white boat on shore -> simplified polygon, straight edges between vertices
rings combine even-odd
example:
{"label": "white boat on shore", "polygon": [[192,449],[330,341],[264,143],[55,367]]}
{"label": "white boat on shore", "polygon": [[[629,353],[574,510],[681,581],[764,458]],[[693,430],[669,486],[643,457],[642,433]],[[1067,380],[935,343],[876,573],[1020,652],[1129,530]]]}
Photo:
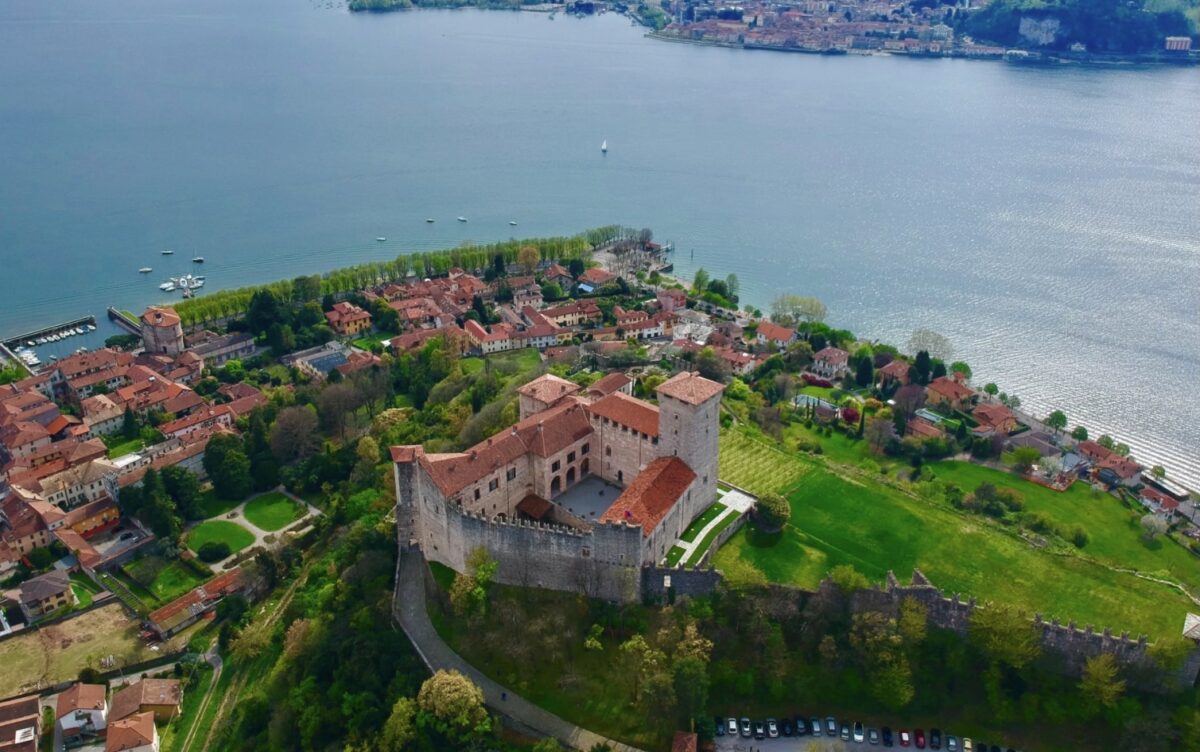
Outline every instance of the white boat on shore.
{"label": "white boat on shore", "polygon": [[160,284],[159,289],[168,292],[174,291],[176,288],[175,281],[171,280]]}

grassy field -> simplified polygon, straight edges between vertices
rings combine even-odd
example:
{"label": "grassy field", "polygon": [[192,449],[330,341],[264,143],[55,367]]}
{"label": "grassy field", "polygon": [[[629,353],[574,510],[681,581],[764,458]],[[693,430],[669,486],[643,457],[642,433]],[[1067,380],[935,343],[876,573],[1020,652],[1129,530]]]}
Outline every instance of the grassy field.
{"label": "grassy field", "polygon": [[93,596],[92,592],[77,582],[72,581],[71,588],[76,600],[76,607],[80,610],[88,608],[93,602]]}
{"label": "grassy field", "polygon": [[187,630],[171,640],[158,651],[151,651],[139,638],[140,628],[138,622],[130,618],[119,603],[114,602],[71,619],[34,630],[0,641],[0,685],[7,694],[14,694],[35,687],[39,681],[44,685],[75,678],[85,666],[100,668],[100,658],[111,655],[124,665],[144,661],[174,650],[186,643],[192,631]]}
{"label": "grassy field", "polygon": [[301,517],[305,511],[304,507],[283,494],[278,492],[272,492],[255,498],[248,502],[244,509],[244,513],[247,520],[254,525],[264,531],[273,532],[283,528]]}
{"label": "grassy field", "polygon": [[141,437],[109,445],[107,452],[107,456],[111,459],[121,457],[141,450],[145,444]]}
{"label": "grassy field", "polygon": [[[838,473],[820,461],[795,458],[806,470],[798,473],[780,473],[775,462],[764,462],[765,452],[751,440],[728,431],[722,436],[721,477],[744,487],[748,480],[739,476],[757,467],[767,478],[750,479],[750,490],[786,490],[792,509],[791,523],[780,533],[766,536],[748,525],[716,554],[717,567],[740,559],[763,572],[769,580],[813,587],[834,565],[850,564],[874,580],[881,580],[889,569],[906,581],[913,567],[920,568],[939,588],[988,600],[1002,600],[1063,620],[1158,636],[1177,632],[1188,609],[1196,610],[1190,600],[1174,589],[1111,570],[1114,559],[1150,571],[1181,571],[1195,576],[1200,564],[1180,558],[1175,551],[1147,549],[1128,523],[1128,515],[1112,497],[1093,499],[1087,488],[1061,495],[997,472],[960,463],[945,464],[935,471],[939,478],[974,488],[977,479],[1018,484],[1031,510],[1060,505],[1053,511],[1065,521],[1085,512],[1092,543],[1079,555],[1061,555],[1037,548],[990,519],[959,512],[943,501],[928,500],[885,485],[867,473]],[[729,477],[725,468],[738,468],[739,477]]]}
{"label": "grassy field", "polygon": [[465,357],[460,360],[460,365],[464,373],[470,375],[483,370],[485,363],[484,357]]}
{"label": "grassy field", "polygon": [[167,560],[157,556],[147,556],[125,565],[124,568],[133,580],[144,587],[158,602],[164,604],[182,595],[202,583],[205,579],[191,570],[188,566],[177,560]]}
{"label": "grassy field", "polygon": [[708,532],[698,545],[694,547],[692,553],[685,562],[685,564],[693,565],[698,564],[721,532],[738,519],[739,515],[735,513],[729,514]]}
{"label": "grassy field", "polygon": [[201,663],[196,670],[200,672],[195,685],[189,688],[184,694],[180,715],[174,719],[165,727],[160,728],[160,750],[167,752],[183,752],[183,744],[188,732],[196,720],[196,713],[212,681],[213,671],[207,663]]}
{"label": "grassy field", "polygon": [[209,489],[201,494],[200,502],[200,506],[206,519],[220,516],[229,512],[240,504],[240,500],[232,501],[218,498],[213,489]]}
{"label": "grassy field", "polygon": [[207,542],[225,542],[234,554],[254,543],[255,536],[239,524],[224,520],[210,520],[200,524],[189,532],[186,536],[186,546],[195,553]]}
{"label": "grassy field", "polygon": [[352,341],[352,345],[363,350],[370,350],[371,346],[389,339],[397,335],[381,332],[370,332],[364,336],[358,337]]}

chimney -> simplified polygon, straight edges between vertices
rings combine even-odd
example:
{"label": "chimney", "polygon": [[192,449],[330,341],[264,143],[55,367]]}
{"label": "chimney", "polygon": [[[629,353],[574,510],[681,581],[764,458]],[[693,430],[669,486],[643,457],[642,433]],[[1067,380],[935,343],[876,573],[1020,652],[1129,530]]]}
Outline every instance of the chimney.
{"label": "chimney", "polygon": [[477,457],[477,451],[473,449],[472,448],[469,455],[471,460],[475,460]]}

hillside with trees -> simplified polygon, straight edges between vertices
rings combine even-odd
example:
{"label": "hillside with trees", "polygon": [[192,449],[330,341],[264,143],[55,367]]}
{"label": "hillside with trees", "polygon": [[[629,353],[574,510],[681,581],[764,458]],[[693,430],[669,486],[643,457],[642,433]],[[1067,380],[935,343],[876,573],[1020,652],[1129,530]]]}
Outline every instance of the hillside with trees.
{"label": "hillside with trees", "polygon": [[960,30],[978,39],[1011,47],[1029,47],[1063,51],[1080,42],[1091,52],[1126,54],[1162,50],[1164,37],[1196,35],[1198,4],[1196,0],[1136,0],[1130,3],[1119,0],[996,0],[982,9],[966,16]]}

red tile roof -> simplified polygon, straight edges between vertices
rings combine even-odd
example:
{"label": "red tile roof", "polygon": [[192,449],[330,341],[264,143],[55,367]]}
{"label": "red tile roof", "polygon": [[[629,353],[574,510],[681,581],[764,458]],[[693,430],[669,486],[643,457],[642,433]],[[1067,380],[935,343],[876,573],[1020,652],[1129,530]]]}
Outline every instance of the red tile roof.
{"label": "red tile roof", "polygon": [[682,372],[673,376],[656,388],[656,393],[670,397],[692,405],[698,405],[720,395],[724,389],[724,385],[701,376],[695,372]]}
{"label": "red tile roof", "polygon": [[651,437],[657,437],[659,433],[659,409],[653,405],[620,392],[613,392],[598,400],[587,407],[589,413],[610,420]]}
{"label": "red tile roof", "polygon": [[555,375],[547,373],[529,382],[518,389],[518,394],[532,398],[544,404],[549,405],[566,396],[578,393],[582,389],[579,385]]}
{"label": "red tile roof", "polygon": [[168,630],[198,611],[210,607],[213,602],[229,594],[241,590],[243,583],[240,568],[236,567],[213,578],[157,610],[149,613],[148,620],[161,629]]}
{"label": "red tile roof", "polygon": [[153,712],[143,712],[108,723],[105,745],[105,752],[116,752],[152,745],[156,737],[156,732]]}
{"label": "red tile roof", "polygon": [[106,707],[107,689],[106,685],[77,683],[60,693],[56,704],[57,716],[61,718],[77,710],[102,710]]}
{"label": "red tile roof", "polygon": [[119,720],[137,713],[143,705],[173,705],[178,706],[182,700],[182,688],[179,680],[146,678],[126,686],[113,695],[110,710],[110,720]]}
{"label": "red tile roof", "polygon": [[758,335],[771,342],[782,342],[787,343],[792,341],[795,336],[795,330],[767,321],[760,321],[757,330]]}
{"label": "red tile roof", "polygon": [[849,359],[849,353],[839,348],[831,347],[826,347],[819,351],[814,356],[814,361],[819,362],[828,363],[836,366],[847,364]]}
{"label": "red tile roof", "polygon": [[879,373],[886,378],[900,379],[906,378],[911,367],[908,362],[898,359],[894,359],[879,369]]}
{"label": "red tile roof", "polygon": [[935,393],[955,402],[968,399],[974,394],[971,389],[956,381],[947,377],[944,376],[934,379],[928,386],[926,391]]}
{"label": "red tile roof", "polygon": [[697,477],[684,461],[674,456],[657,458],[643,470],[600,518],[601,522],[624,522],[641,526],[646,537],[650,535]]}
{"label": "red tile roof", "polygon": [[618,372],[614,372],[606,375],[592,384],[588,391],[606,395],[617,392],[633,382],[625,373]]}
{"label": "red tile roof", "polygon": [[142,323],[153,327],[172,327],[180,325],[181,320],[177,313],[171,308],[151,306],[145,310],[141,317]]}

